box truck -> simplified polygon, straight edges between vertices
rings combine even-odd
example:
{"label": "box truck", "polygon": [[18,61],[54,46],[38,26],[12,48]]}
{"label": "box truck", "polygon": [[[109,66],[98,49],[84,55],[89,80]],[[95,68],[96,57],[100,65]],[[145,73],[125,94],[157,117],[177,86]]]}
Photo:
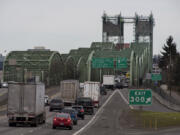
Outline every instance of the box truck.
{"label": "box truck", "polygon": [[100,83],[99,82],[95,82],[87,81],[88,82],[84,82],[84,84],[83,97],[89,97],[93,100],[93,104],[95,107],[99,107],[100,103],[99,105],[100,91]]}
{"label": "box truck", "polygon": [[115,76],[113,75],[103,75],[103,84],[106,88],[110,89],[114,89],[115,87]]}
{"label": "box truck", "polygon": [[63,80],[65,81],[61,81],[60,86],[61,96],[60,96],[64,103],[67,104],[74,104],[78,96],[79,90],[79,81],[77,80]]}
{"label": "box truck", "polygon": [[9,126],[16,126],[16,124],[29,124],[32,126],[36,126],[41,123],[45,123],[46,117],[44,100],[45,92],[45,85],[41,83],[18,83],[12,82],[8,84],[8,95],[7,114],[8,118]]}

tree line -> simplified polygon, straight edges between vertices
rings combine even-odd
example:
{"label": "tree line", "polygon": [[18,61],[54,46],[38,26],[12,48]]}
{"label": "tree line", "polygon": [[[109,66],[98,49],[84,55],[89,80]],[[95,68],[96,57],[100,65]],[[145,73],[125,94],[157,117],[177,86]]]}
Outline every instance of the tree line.
{"label": "tree line", "polygon": [[167,83],[170,88],[172,86],[176,86],[180,87],[180,54],[177,50],[177,46],[175,42],[173,41],[173,37],[171,36],[169,36],[166,41],[166,42],[162,48],[161,55],[159,55],[158,66],[159,64],[159,66],[165,74],[166,75],[162,77],[166,77],[166,82],[164,83]]}

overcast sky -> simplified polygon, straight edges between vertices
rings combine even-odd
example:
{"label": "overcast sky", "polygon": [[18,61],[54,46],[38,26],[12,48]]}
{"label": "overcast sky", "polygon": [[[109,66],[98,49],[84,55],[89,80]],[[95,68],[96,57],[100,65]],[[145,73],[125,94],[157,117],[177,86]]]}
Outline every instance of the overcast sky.
{"label": "overcast sky", "polygon": [[[95,41],[102,41],[102,26],[101,17],[104,11],[109,15],[115,15],[121,12],[122,16],[134,16],[135,12],[141,15],[148,15],[152,12],[154,16],[155,20],[154,35],[154,55],[160,52],[164,43],[169,35],[172,35],[177,45],[178,50],[180,51],[180,0],[0,0],[0,53],[4,53],[5,49],[8,52],[14,50],[24,50],[32,48],[35,46],[44,46],[48,49],[60,51],[58,52],[62,53],[68,53],[72,49],[76,49],[80,47],[90,47],[91,43]],[[132,25],[125,25],[125,42],[130,42],[134,39],[133,34]]]}

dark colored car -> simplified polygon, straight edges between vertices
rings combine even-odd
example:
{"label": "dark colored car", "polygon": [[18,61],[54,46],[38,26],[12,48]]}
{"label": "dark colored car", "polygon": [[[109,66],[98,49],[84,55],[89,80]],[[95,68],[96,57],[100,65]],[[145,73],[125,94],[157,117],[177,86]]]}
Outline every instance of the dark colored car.
{"label": "dark colored car", "polygon": [[51,128],[55,129],[57,127],[65,127],[70,129],[71,131],[73,128],[73,122],[69,114],[67,113],[57,113],[55,117],[53,119],[53,127]]}
{"label": "dark colored car", "polygon": [[128,88],[128,83],[124,81],[123,84],[123,88]]}
{"label": "dark colored car", "polygon": [[100,86],[100,94],[103,95],[107,95],[107,92],[104,86]]}
{"label": "dark colored car", "polygon": [[75,105],[71,107],[77,111],[77,116],[84,120],[85,115],[83,106],[78,105]]}
{"label": "dark colored car", "polygon": [[121,89],[123,89],[123,83],[121,82],[116,82],[116,88]]}
{"label": "dark colored car", "polygon": [[76,125],[77,125],[78,121],[77,116],[77,111],[75,109],[69,108],[63,108],[65,109],[61,110],[61,113],[66,113],[70,114],[71,119],[73,120],[73,124]]}
{"label": "dark colored car", "polygon": [[94,114],[94,109],[93,100],[91,98],[87,97],[79,97],[81,98],[77,98],[76,103],[76,105],[80,105],[83,106],[85,114],[92,114],[90,115]]}
{"label": "dark colored car", "polygon": [[50,103],[49,111],[58,110],[62,110],[64,108],[64,104],[62,100],[60,99],[52,99]]}

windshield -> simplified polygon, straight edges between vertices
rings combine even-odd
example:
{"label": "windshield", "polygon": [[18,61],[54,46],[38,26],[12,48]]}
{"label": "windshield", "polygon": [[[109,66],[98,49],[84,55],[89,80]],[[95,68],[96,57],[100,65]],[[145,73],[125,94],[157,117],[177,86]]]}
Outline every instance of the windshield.
{"label": "windshield", "polygon": [[52,101],[51,99],[51,103],[61,103],[62,101],[57,99],[53,99]]}
{"label": "windshield", "polygon": [[69,116],[66,114],[57,114],[56,117],[64,118],[68,118]]}

